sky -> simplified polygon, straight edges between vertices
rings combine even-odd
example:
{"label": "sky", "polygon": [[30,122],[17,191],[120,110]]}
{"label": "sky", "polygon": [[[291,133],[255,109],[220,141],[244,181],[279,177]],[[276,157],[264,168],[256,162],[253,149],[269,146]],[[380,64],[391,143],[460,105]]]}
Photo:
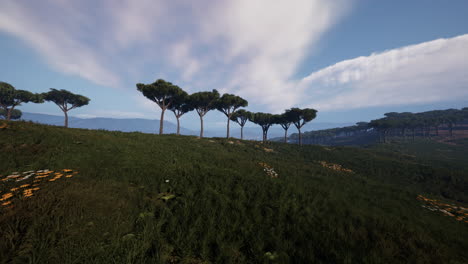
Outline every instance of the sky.
{"label": "sky", "polygon": [[[174,83],[190,93],[215,89],[221,92],[239,95],[249,102],[248,111],[279,113],[290,107],[313,108],[318,110],[317,122],[349,123],[380,118],[386,112],[417,112],[435,109],[459,108],[468,106],[468,0],[391,0],[196,0],[85,0],[81,1],[63,0],[1,0],[0,6],[0,81],[7,82],[18,88],[42,93],[51,88],[64,89],[90,97],[90,105],[74,110],[69,115],[81,117],[147,118],[158,119],[160,114],[158,106],[141,95],[136,89],[135,83],[151,83],[161,78]],[[30,104],[20,106],[22,111],[58,115],[62,114],[57,106],[50,103]],[[213,110],[205,118],[205,127],[218,128],[225,125],[225,116]],[[182,126],[193,129],[199,126],[198,116],[192,112],[181,118]],[[176,120],[169,111],[164,119],[171,121]]]}

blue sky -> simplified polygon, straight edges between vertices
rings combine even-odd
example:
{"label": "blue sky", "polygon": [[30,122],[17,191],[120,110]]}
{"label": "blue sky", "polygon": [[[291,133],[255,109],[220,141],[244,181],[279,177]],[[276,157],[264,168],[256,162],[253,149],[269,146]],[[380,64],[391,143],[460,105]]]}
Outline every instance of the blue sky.
{"label": "blue sky", "polygon": [[[91,97],[90,105],[73,111],[71,115],[82,117],[124,117],[159,118],[160,111],[156,105],[138,94],[134,85],[139,82],[148,83],[160,78],[173,82],[189,92],[214,89],[239,95],[250,101],[249,110],[278,113],[289,107],[313,107],[319,111],[316,122],[353,122],[377,118],[390,111],[423,111],[432,109],[457,108],[468,106],[468,18],[468,1],[462,0],[403,1],[357,0],[283,0],[188,1],[125,0],[81,1],[52,0],[34,1],[3,0],[0,5],[0,80],[10,83],[17,88],[40,92],[53,88],[65,89]],[[47,104],[26,104],[19,108],[25,111],[61,115],[60,110],[55,105]],[[225,118],[221,113],[211,112],[206,116],[206,126],[210,128],[224,126]],[[195,113],[182,118],[182,126],[197,129],[199,120]],[[169,112],[165,118],[175,120]]]}

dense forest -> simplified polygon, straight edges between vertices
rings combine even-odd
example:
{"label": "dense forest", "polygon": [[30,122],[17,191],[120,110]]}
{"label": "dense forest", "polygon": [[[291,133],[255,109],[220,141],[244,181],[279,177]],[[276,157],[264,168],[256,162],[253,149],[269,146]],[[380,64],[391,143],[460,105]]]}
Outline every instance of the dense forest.
{"label": "dense forest", "polygon": [[[369,143],[379,141],[384,143],[391,139],[402,139],[413,140],[417,137],[427,138],[438,137],[446,137],[461,136],[468,128],[468,107],[459,109],[435,110],[417,113],[403,112],[402,113],[392,112],[384,114],[385,117],[367,122],[359,122],[355,125],[351,126],[306,132],[302,135],[303,140],[305,144],[315,144],[332,145],[343,140],[348,140],[357,144],[360,142]],[[290,143],[298,141],[298,134],[292,134],[289,138]]]}

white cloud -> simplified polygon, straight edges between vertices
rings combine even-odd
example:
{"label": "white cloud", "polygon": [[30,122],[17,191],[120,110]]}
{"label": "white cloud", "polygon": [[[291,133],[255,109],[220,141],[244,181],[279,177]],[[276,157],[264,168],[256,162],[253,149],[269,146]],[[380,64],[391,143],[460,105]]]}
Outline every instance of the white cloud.
{"label": "white cloud", "polygon": [[[165,1],[161,0],[95,0],[72,1],[58,0],[28,1],[3,0],[0,5],[0,30],[18,37],[43,56],[54,69],[64,73],[78,76],[104,86],[133,88],[136,82],[151,82],[158,78],[164,78],[190,91],[218,89],[222,92],[235,93],[245,98],[259,111],[278,111],[294,105],[315,107],[320,111],[359,108],[364,107],[397,105],[468,99],[468,51],[468,35],[426,42],[344,61],[315,72],[301,80],[294,79],[297,68],[326,31],[330,29],[349,9],[350,1],[340,0],[224,0],[216,1],[200,0],[196,2],[188,0]],[[143,112],[158,111],[156,105],[140,95],[135,95],[138,109]]]}
{"label": "white cloud", "polygon": [[151,44],[158,32],[158,27],[162,26],[161,24],[152,22],[152,20],[163,16],[167,10],[167,7],[164,1],[144,0],[134,1],[136,0],[124,0],[120,1],[108,1],[107,7],[109,8],[110,23],[109,27],[113,35],[113,38],[120,47],[126,47],[132,44],[141,43]]}
{"label": "white cloud", "polygon": [[304,98],[303,103],[320,110],[330,110],[349,109],[376,106],[404,105],[468,99],[468,76],[466,72],[468,65],[468,35],[462,35],[454,38],[436,40],[377,53],[366,56],[344,61],[315,72],[302,80],[299,85],[300,91]]}
{"label": "white cloud", "polygon": [[220,40],[221,46],[225,46],[225,63],[232,66],[231,74],[225,81],[225,89],[229,91],[236,91],[240,94],[254,99],[255,103],[267,104],[271,110],[276,110],[294,105],[300,96],[294,92],[294,84],[291,80],[296,69],[308,53],[308,49],[312,47],[319,39],[341,16],[346,8],[343,1],[299,0],[294,1],[284,0],[271,1],[267,0],[239,0],[219,3],[203,23],[203,34],[213,41]]}
{"label": "white cloud", "polygon": [[[89,44],[79,41],[79,37],[85,37],[80,29],[80,25],[83,29],[87,26],[86,17],[81,16],[73,7],[64,8],[60,8],[63,4],[62,2],[49,0],[40,3],[36,2],[30,3],[6,0],[1,3],[0,14],[0,30],[13,34],[22,39],[44,56],[51,66],[64,73],[76,75],[102,85],[116,86],[119,81],[119,77],[113,72],[105,67],[101,54],[92,48]],[[58,12],[53,12],[40,5],[49,5],[54,5]]]}
{"label": "white cloud", "polygon": [[323,33],[339,20],[349,1],[341,0],[244,0],[200,1],[178,0],[173,1],[153,0],[100,0],[67,1],[61,0],[27,1],[5,0],[0,5],[0,30],[15,35],[40,53],[54,69],[64,73],[79,76],[98,84],[111,87],[128,87],[137,82],[151,81],[165,77],[190,91],[218,89],[223,92],[236,93],[246,98],[253,104],[262,104],[271,110],[291,106],[301,97],[294,92],[295,86],[291,79],[296,69]]}
{"label": "white cloud", "polygon": [[199,71],[201,66],[199,61],[193,57],[190,51],[191,45],[189,41],[180,41],[173,46],[171,50],[171,55],[170,53],[169,61],[175,66],[181,70],[182,80],[189,81],[193,76],[195,74]]}
{"label": "white cloud", "polygon": [[129,112],[117,110],[101,110],[93,112],[93,114],[79,114],[73,115],[79,118],[92,118],[105,117],[109,117],[121,119],[132,118],[149,118],[143,114],[139,112]]}

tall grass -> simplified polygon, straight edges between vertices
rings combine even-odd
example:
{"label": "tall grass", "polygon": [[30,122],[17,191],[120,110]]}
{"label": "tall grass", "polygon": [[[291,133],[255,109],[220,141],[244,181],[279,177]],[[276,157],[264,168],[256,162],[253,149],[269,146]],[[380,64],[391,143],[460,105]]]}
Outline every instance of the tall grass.
{"label": "tall grass", "polygon": [[[422,208],[416,196],[420,194],[447,200],[452,199],[463,205],[467,200],[467,167],[436,166],[417,158],[409,159],[404,154],[385,149],[330,148],[270,143],[266,147],[275,151],[269,152],[258,142],[218,139],[198,139],[194,137],[112,132],[61,128],[12,121],[8,129],[0,131],[0,174],[5,176],[12,172],[45,169],[58,170],[69,168],[79,171],[78,175],[70,179],[44,183],[34,196],[28,199],[13,198],[13,208],[0,208],[0,263],[468,263],[468,224]],[[355,173],[338,172],[321,166],[319,161],[339,164]],[[267,163],[279,174],[279,178],[270,178],[259,162]],[[6,193],[15,182],[0,182],[0,194]],[[162,196],[169,193],[176,196],[165,201]]]}

